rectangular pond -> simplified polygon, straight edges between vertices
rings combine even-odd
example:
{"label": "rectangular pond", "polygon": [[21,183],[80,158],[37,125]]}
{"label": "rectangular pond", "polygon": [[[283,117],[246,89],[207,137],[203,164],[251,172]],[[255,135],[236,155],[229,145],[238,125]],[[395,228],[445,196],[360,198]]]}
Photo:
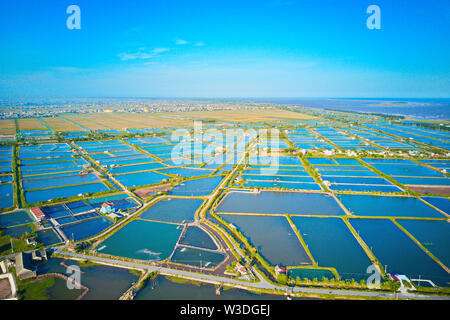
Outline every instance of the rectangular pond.
{"label": "rectangular pond", "polygon": [[182,230],[178,225],[140,220],[134,220],[129,223],[112,235],[97,247],[102,248],[99,252],[111,255],[143,260],[163,260],[169,257],[173,250]]}
{"label": "rectangular pond", "polygon": [[217,176],[213,177],[208,178],[185,181],[178,185],[168,192],[169,195],[186,196],[202,196],[211,194],[218,185],[219,185],[223,178],[222,176]]}
{"label": "rectangular pond", "polygon": [[401,225],[417,239],[420,243],[443,263],[448,267],[450,267],[450,252],[449,248],[450,240],[450,223],[447,221],[414,220],[413,220],[396,220]]}
{"label": "rectangular pond", "polygon": [[287,266],[293,266],[307,264],[311,264],[311,261],[301,243],[285,217],[275,216],[255,216],[233,215],[221,215],[222,218],[233,225],[240,230],[249,241],[268,262],[273,265],[281,264]]}
{"label": "rectangular pond", "polygon": [[20,211],[15,211],[11,213],[1,214],[0,215],[0,226],[6,228],[24,224],[26,224],[34,222],[34,220],[28,212],[24,210],[18,210]]}
{"label": "rectangular pond", "polygon": [[84,239],[89,238],[99,233],[109,227],[114,222],[104,217],[100,217],[94,219],[82,221],[62,226],[61,229],[64,233],[68,239],[72,239],[75,241],[83,240]]}
{"label": "rectangular pond", "polygon": [[27,203],[32,203],[42,201],[47,201],[56,198],[65,198],[79,195],[80,194],[101,192],[110,190],[107,186],[100,182],[96,183],[92,183],[81,185],[62,187],[31,191],[25,191],[25,198]]}
{"label": "rectangular pond", "polygon": [[243,213],[289,214],[326,215],[341,215],[346,214],[332,196],[320,193],[281,192],[262,191],[258,193],[246,192],[235,192],[233,191],[228,193],[220,203],[216,210],[218,212]]}
{"label": "rectangular pond", "polygon": [[387,265],[387,272],[393,274],[404,274],[411,279],[428,279],[433,281],[436,285],[443,286],[448,286],[450,281],[450,275],[437,263],[433,260],[402,231],[393,222],[383,219],[351,219],[351,223],[367,245],[371,248],[374,254],[383,266]]}
{"label": "rectangular pond", "polygon": [[352,214],[360,216],[389,216],[412,217],[439,218],[444,218],[445,216],[439,212],[418,199],[413,197],[393,196],[357,195],[340,194],[336,196],[348,210]]}
{"label": "rectangular pond", "polygon": [[167,199],[163,199],[159,201],[155,204],[144,211],[140,216],[140,218],[144,219],[168,222],[176,223],[189,222],[193,222],[195,213],[204,201],[200,199],[189,199],[169,198]]}
{"label": "rectangular pond", "polygon": [[333,267],[337,269],[341,279],[352,279],[359,280],[367,278],[366,268],[372,263],[346,225],[340,218],[325,218],[303,217],[292,217],[293,222],[299,231],[314,258],[320,267]]}

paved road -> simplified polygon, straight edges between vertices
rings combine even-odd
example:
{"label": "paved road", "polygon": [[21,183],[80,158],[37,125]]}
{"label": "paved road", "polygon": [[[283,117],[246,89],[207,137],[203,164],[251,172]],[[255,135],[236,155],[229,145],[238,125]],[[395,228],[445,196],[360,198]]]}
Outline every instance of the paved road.
{"label": "paved road", "polygon": [[[269,289],[286,291],[289,287],[272,284],[266,281],[254,282],[247,282],[234,279],[230,279],[223,277],[205,274],[201,274],[180,270],[175,270],[168,268],[153,266],[149,265],[103,258],[69,252],[61,251],[60,248],[55,248],[55,252],[62,255],[83,259],[87,259],[101,263],[112,264],[130,268],[135,268],[147,270],[153,272],[159,272],[166,275],[172,275],[186,277],[202,281],[229,284],[256,289]],[[397,293],[364,292],[348,290],[334,290],[315,288],[308,288],[296,287],[292,289],[293,292],[313,294],[332,294],[336,296],[372,297],[396,299],[394,298],[403,299],[442,300],[450,300],[450,297],[429,296],[423,295],[407,294]]]}

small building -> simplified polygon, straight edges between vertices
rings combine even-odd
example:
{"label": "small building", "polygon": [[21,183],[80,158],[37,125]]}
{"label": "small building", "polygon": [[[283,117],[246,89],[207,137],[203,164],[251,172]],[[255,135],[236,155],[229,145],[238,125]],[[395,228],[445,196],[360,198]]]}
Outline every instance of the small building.
{"label": "small building", "polygon": [[237,262],[235,266],[235,270],[237,271],[242,275],[246,275],[248,274],[248,270],[239,262]]}
{"label": "small building", "polygon": [[275,267],[275,272],[277,276],[280,274],[287,274],[287,269],[284,267],[277,265]]}
{"label": "small building", "polygon": [[30,210],[30,211],[34,218],[38,221],[40,221],[46,218],[45,215],[39,207],[32,207]]}
{"label": "small building", "polygon": [[116,212],[112,202],[104,202],[101,207],[100,210],[101,213],[104,214],[108,214]]}

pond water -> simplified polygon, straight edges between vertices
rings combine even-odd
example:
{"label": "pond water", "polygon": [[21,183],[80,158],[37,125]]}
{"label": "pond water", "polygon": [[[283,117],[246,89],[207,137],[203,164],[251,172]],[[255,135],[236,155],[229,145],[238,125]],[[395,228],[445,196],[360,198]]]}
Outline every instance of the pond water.
{"label": "pond water", "polygon": [[217,176],[215,177],[211,177],[203,179],[198,179],[186,181],[176,186],[170,191],[168,193],[169,195],[188,196],[200,196],[207,195],[211,194],[218,185],[219,185],[223,178],[222,176]]}
{"label": "pond water", "polygon": [[372,164],[375,168],[386,174],[396,176],[429,176],[442,177],[442,174],[427,167],[415,164],[402,165],[382,164]]}
{"label": "pond water", "polygon": [[51,227],[50,229],[48,229],[37,231],[36,232],[39,239],[44,245],[45,246],[47,246],[62,242],[63,241]]}
{"label": "pond water", "polygon": [[447,213],[448,214],[450,214],[450,202],[447,198],[431,197],[423,197],[421,198],[437,208]]}
{"label": "pond water", "polygon": [[417,220],[399,220],[396,221],[407,230],[428,250],[447,266],[450,266],[450,252],[449,248],[450,240],[450,224],[446,221]]}
{"label": "pond water", "polygon": [[368,185],[346,184],[331,184],[330,187],[331,190],[342,191],[349,191],[370,192],[376,191],[385,192],[402,192],[402,190],[396,186],[392,185],[391,186],[387,185]]}
{"label": "pond water", "polygon": [[202,250],[190,248],[182,247],[178,247],[175,251],[171,259],[172,262],[177,263],[184,264],[196,267],[207,268],[213,268],[220,264],[226,257],[223,253],[213,252]]}
{"label": "pond water", "polygon": [[109,169],[110,172],[114,174],[123,173],[127,173],[140,171],[147,170],[151,170],[165,167],[165,166],[157,162],[152,163],[142,164],[124,166],[112,168],[113,169]]}
{"label": "pond water", "polygon": [[32,191],[25,191],[25,198],[27,203],[32,203],[40,201],[47,201],[56,198],[65,198],[75,196],[79,194],[90,193],[94,193],[109,190],[107,186],[100,182],[96,183],[92,183],[67,187],[62,187]]}
{"label": "pond water", "polygon": [[99,233],[114,223],[109,219],[102,217],[100,217],[95,219],[84,221],[62,226],[61,229],[64,233],[68,239],[72,239],[75,241],[83,240],[84,239],[89,238]]}
{"label": "pond water", "polygon": [[263,188],[282,188],[294,190],[315,190],[317,191],[322,190],[320,186],[316,183],[306,182],[286,182],[264,181],[259,181],[249,180],[244,182],[243,186],[245,187],[249,187],[254,188],[254,187]]}
{"label": "pond water", "polygon": [[166,199],[162,199],[142,213],[139,218],[160,221],[177,223],[188,222],[193,222],[195,213],[200,206],[203,202],[203,200],[197,199],[186,199],[170,198]]}
{"label": "pond water", "polygon": [[371,248],[374,254],[383,266],[387,264],[387,272],[393,274],[404,274],[413,279],[431,279],[435,284],[443,286],[449,285],[450,279],[450,275],[423,251],[402,231],[390,221],[385,219],[351,219],[351,223],[367,245]]}
{"label": "pond water", "polygon": [[296,182],[309,182],[314,183],[315,181],[312,177],[308,176],[289,176],[267,175],[252,175],[244,174],[243,176],[242,174],[242,179],[246,180],[263,181],[275,181]]}
{"label": "pond water", "polygon": [[[99,299],[104,300],[116,300],[138,279],[137,275],[131,273],[129,270],[120,268],[102,265],[92,265],[87,267],[80,267],[82,272],[81,277],[81,283],[90,289],[84,300],[95,300]],[[69,276],[65,267],[60,264],[64,260],[59,258],[50,258],[48,261],[38,267],[38,274],[53,273],[60,273]],[[54,298],[65,295],[64,288],[58,286],[53,289],[52,299],[54,296]],[[79,265],[79,261],[70,260],[66,260],[65,263],[67,266],[74,265]]]}
{"label": "pond water", "polygon": [[363,195],[337,195],[338,198],[343,204],[352,214],[360,216],[391,216],[414,217],[421,217],[444,218],[444,215],[424,203],[418,199],[413,197],[398,197],[400,196],[393,197],[385,196]]}
{"label": "pond water", "polygon": [[24,190],[28,190],[35,189],[56,187],[68,185],[78,184],[92,182],[99,180],[96,175],[91,173],[86,175],[72,175],[60,176],[51,178],[27,179],[23,179],[22,183]]}
{"label": "pond water", "polygon": [[295,279],[299,276],[302,280],[306,278],[312,281],[315,277],[316,278],[320,281],[324,277],[331,279],[335,278],[334,274],[331,271],[322,269],[299,268],[298,268],[290,268],[292,269],[288,269],[288,275],[293,278]]}
{"label": "pond water", "polygon": [[281,296],[262,294],[256,294],[248,291],[237,289],[231,289],[223,290],[220,296],[216,296],[215,291],[215,286],[211,284],[205,284],[179,283],[168,280],[165,276],[158,276],[155,280],[149,281],[145,287],[139,292],[135,298],[137,300],[214,300],[218,299],[223,300],[237,300],[241,299],[254,300],[286,299]]}
{"label": "pond water", "polygon": [[334,198],[325,194],[317,193],[279,192],[263,191],[259,193],[245,192],[229,192],[216,209],[217,212],[244,213],[291,214],[326,215],[343,215],[343,211]]}
{"label": "pond water", "polygon": [[322,171],[319,173],[323,176],[346,176],[365,177],[371,177],[371,176],[375,177],[378,175],[374,172],[370,171],[352,171],[336,170],[333,170],[329,171]]}
{"label": "pond water", "polygon": [[393,177],[399,182],[408,185],[408,184],[427,185],[441,185],[450,186],[450,179],[448,178],[434,178],[414,177]]}
{"label": "pond water", "polygon": [[13,184],[1,184],[0,187],[0,209],[9,208],[13,206]]}
{"label": "pond water", "polygon": [[24,210],[19,210],[21,211],[17,211],[10,213],[4,214],[0,214],[0,226],[4,227],[6,228],[29,223],[34,222],[34,220],[28,212]]}
{"label": "pond water", "polygon": [[219,248],[217,246],[215,243],[207,233],[200,228],[196,226],[189,226],[186,231],[183,237],[181,238],[179,243],[197,247],[215,250]]}
{"label": "pond water", "polygon": [[249,241],[271,265],[281,264],[287,266],[292,266],[306,264],[310,264],[311,261],[286,218],[281,216],[255,216],[233,215],[221,215],[222,218],[233,225],[240,230]]}
{"label": "pond water", "polygon": [[345,224],[340,218],[324,218],[302,217],[292,217],[292,220],[301,234],[315,260],[319,266],[326,267],[335,267],[342,279],[354,279],[359,280],[367,278],[366,270],[368,266],[372,264],[364,251]]}
{"label": "pond water", "polygon": [[31,234],[33,232],[32,228],[28,225],[23,225],[25,226],[21,226],[6,228],[3,230],[5,235],[16,238],[20,238],[22,236],[27,233]]}
{"label": "pond water", "polygon": [[107,254],[143,260],[163,260],[170,256],[181,233],[182,229],[178,225],[140,220],[134,220],[119,230],[103,242],[97,247],[107,246],[99,252]]}
{"label": "pond water", "polygon": [[297,176],[309,176],[309,172],[302,170],[284,170],[278,169],[280,170],[274,169],[267,169],[262,167],[259,169],[248,169],[244,170],[244,174],[261,175],[271,175],[284,176],[288,175]]}
{"label": "pond water", "polygon": [[127,187],[131,187],[144,185],[148,185],[158,183],[165,179],[169,179],[170,177],[154,172],[138,172],[140,173],[135,173],[119,175],[115,176],[115,178],[120,182]]}

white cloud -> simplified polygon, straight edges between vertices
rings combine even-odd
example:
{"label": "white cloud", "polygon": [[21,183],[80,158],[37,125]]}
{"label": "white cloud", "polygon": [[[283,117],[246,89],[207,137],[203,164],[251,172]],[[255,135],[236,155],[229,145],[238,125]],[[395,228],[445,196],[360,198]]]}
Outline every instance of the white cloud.
{"label": "white cloud", "polygon": [[196,41],[195,46],[200,46],[198,47],[204,46],[204,42],[200,41],[198,42],[197,43]]}
{"label": "white cloud", "polygon": [[183,45],[188,44],[188,41],[182,39],[179,39],[175,40],[175,43],[178,45]]}
{"label": "white cloud", "polygon": [[166,52],[170,50],[169,48],[155,48],[149,51],[144,48],[139,48],[139,50],[135,52],[127,52],[117,54],[122,61],[133,60],[147,60],[156,57],[161,53]]}

